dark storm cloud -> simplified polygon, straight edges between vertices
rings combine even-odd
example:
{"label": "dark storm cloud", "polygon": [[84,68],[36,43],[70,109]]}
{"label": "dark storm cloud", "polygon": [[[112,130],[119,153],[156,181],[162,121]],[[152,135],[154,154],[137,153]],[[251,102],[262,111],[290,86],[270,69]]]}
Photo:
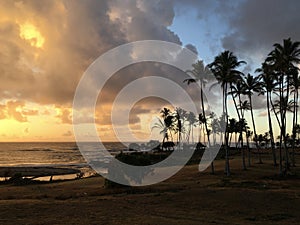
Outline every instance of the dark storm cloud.
{"label": "dark storm cloud", "polygon": [[300,40],[300,29],[298,29],[300,20],[299,12],[300,6],[300,1],[296,0],[283,1],[281,0],[246,0],[248,1],[241,2],[237,7],[233,16],[229,20],[229,34],[224,37],[222,41],[224,48],[235,52],[239,52],[244,55],[250,55],[259,59],[263,59],[268,53],[272,49],[272,45],[277,42],[281,43],[283,39],[290,37],[294,40]]}

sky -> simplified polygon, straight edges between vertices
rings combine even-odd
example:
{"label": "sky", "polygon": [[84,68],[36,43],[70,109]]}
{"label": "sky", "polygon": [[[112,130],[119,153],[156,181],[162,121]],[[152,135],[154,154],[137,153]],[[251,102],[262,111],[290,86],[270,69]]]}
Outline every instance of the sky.
{"label": "sky", "polygon": [[[253,73],[271,50],[273,44],[289,37],[295,40],[300,41],[299,16],[300,2],[296,0],[242,0],[238,1],[204,0],[152,0],[90,0],[82,1],[76,0],[28,1],[1,0],[0,6],[0,141],[74,141],[74,133],[72,123],[72,105],[77,85],[90,64],[104,53],[123,44],[144,40],[161,40],[175,43],[194,51],[206,64],[212,62],[215,56],[225,50],[233,51],[240,60],[245,60],[248,64],[240,69],[246,73]],[[152,63],[141,63],[124,68],[113,75],[100,94],[94,117],[97,124],[97,131],[104,141],[116,140],[110,121],[112,104],[115,98],[124,86],[138,78],[161,74],[175,81],[193,95],[196,91],[182,84],[187,75],[169,66]],[[153,117],[158,116],[160,109],[170,103],[158,98],[142,99],[132,108],[129,119],[122,119],[122,109],[116,117],[120,118],[114,125],[119,129],[125,128],[128,124],[132,132],[139,137],[148,137]],[[267,131],[265,100],[263,95],[254,99],[255,116],[258,126],[258,133]],[[210,96],[216,105],[221,104],[217,96]],[[90,118],[82,118],[82,126],[91,122]],[[126,107],[125,101],[122,107]]]}

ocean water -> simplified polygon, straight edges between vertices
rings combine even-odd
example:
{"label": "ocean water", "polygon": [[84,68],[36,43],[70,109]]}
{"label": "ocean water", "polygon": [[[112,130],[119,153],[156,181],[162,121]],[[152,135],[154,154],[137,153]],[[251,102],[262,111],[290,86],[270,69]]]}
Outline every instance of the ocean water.
{"label": "ocean water", "polygon": [[[7,166],[44,165],[80,165],[87,164],[85,160],[82,156],[76,144],[71,142],[66,143],[56,142],[47,143],[43,142],[26,142],[24,143],[0,143],[0,166]],[[105,147],[114,154],[127,148],[123,144],[116,142],[108,142],[104,143]],[[90,147],[93,152],[99,150],[99,146],[94,143],[89,143]]]}

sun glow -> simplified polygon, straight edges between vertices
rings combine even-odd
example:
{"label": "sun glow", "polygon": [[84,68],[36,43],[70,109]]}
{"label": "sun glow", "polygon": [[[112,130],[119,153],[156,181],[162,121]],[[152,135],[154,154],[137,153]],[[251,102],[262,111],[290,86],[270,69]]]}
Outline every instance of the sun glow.
{"label": "sun glow", "polygon": [[38,48],[42,48],[44,44],[45,40],[45,39],[36,27],[30,23],[26,22],[25,24],[20,25],[20,36],[21,38],[30,42],[30,45]]}

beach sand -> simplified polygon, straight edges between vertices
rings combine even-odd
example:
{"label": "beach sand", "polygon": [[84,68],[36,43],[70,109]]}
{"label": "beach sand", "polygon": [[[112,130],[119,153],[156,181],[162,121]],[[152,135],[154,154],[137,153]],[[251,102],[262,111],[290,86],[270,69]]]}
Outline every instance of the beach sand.
{"label": "beach sand", "polygon": [[246,171],[241,170],[241,159],[237,157],[231,160],[232,177],[228,178],[224,174],[224,161],[216,161],[216,175],[211,175],[209,170],[199,174],[197,165],[187,166],[173,177],[164,182],[155,185],[135,188],[129,187],[125,188],[105,189],[103,177],[94,177],[76,180],[18,186],[7,184],[0,184],[0,224],[7,225],[14,224],[28,224],[32,225],[43,224],[72,224],[76,225],[91,224],[139,224],[191,224],[289,224],[299,224],[300,218],[300,189],[299,168],[297,168],[298,177],[291,177],[287,179],[281,179],[275,174],[279,172],[272,167],[270,159],[261,165],[255,163],[256,159],[253,160],[253,166]]}

